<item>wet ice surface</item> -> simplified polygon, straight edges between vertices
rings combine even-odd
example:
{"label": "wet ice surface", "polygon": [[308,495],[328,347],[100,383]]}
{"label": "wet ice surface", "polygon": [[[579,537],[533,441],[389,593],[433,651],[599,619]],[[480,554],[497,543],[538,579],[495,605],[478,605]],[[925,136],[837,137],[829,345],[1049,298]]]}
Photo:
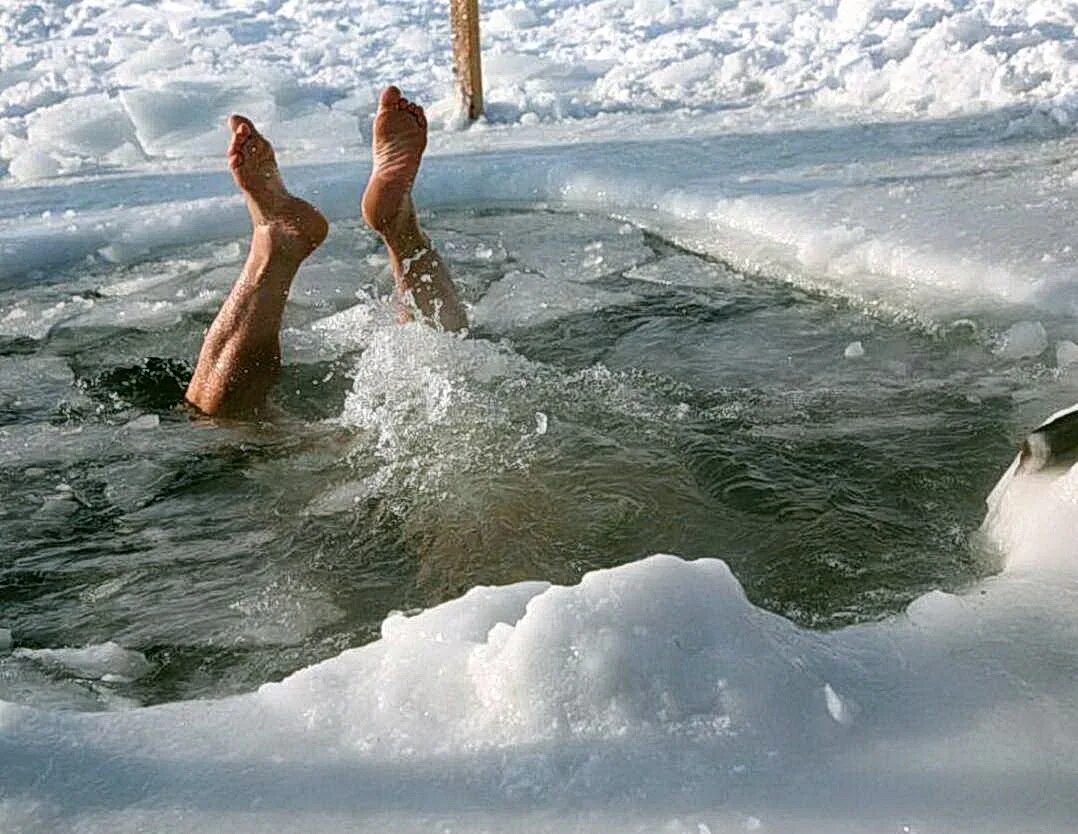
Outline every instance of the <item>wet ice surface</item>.
{"label": "wet ice surface", "polygon": [[993,568],[966,538],[982,517],[983,499],[1020,434],[1047,410],[1042,400],[1074,397],[1071,378],[1001,344],[1031,343],[1028,332],[992,339],[964,326],[926,336],[838,301],[732,272],[612,218],[545,212],[455,212],[428,217],[432,236],[452,263],[476,325],[469,341],[393,323],[386,261],[369,234],[343,223],[299,274],[284,321],[285,368],[276,398],[282,415],[269,425],[215,424],[191,418],[179,401],[203,332],[243,260],[243,244],[231,240],[169,253],[132,266],[55,275],[50,283],[0,294],[0,610],[12,646],[0,645],[0,699],[92,710],[249,690],[375,637],[387,612],[432,606],[478,585],[536,579],[573,584],[586,572],[663,551],[691,557],[723,555],[755,602],[809,626],[833,626],[892,614],[926,589],[958,587]]}

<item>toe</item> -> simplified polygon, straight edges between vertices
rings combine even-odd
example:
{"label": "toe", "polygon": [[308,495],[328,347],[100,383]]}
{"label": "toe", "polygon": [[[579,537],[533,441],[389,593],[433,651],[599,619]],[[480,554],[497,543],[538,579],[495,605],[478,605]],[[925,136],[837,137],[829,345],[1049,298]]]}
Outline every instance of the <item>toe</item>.
{"label": "toe", "polygon": [[228,125],[233,134],[240,135],[247,135],[255,132],[253,124],[249,119],[238,114],[231,114],[228,119]]}
{"label": "toe", "polygon": [[397,106],[402,99],[401,91],[395,85],[390,85],[382,92],[380,100],[380,106],[384,108],[392,108]]}
{"label": "toe", "polygon": [[240,156],[242,161],[241,151],[247,145],[253,147],[255,142],[249,141],[258,135],[251,121],[245,117],[233,113],[227,121],[232,134],[228,150],[230,163],[233,156]]}
{"label": "toe", "polygon": [[414,103],[409,105],[408,111],[422,128],[426,124],[425,114],[423,108]]}

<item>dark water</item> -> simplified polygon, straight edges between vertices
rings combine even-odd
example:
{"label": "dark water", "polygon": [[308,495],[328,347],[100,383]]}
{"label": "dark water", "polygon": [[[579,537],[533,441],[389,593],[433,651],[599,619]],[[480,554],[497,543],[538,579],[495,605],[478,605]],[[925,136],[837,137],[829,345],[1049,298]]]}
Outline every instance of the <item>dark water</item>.
{"label": "dark water", "polygon": [[[244,254],[237,242],[197,247],[124,269],[91,267],[40,287],[0,294],[0,621],[19,649],[79,647],[112,641],[144,654],[153,668],[135,681],[97,679],[27,653],[0,654],[0,698],[89,709],[241,692],[374,638],[387,611],[431,606],[475,586],[529,579],[574,582],[585,572],[661,552],[725,558],[756,603],[816,628],[888,616],[927,588],[957,588],[993,567],[968,541],[982,516],[984,499],[1029,423],[1021,404],[1061,383],[1040,365],[998,362],[965,327],[930,335],[873,318],[834,299],[738,275],[612,219],[544,212],[442,214],[428,221],[475,309],[473,339],[465,341],[391,323],[386,265],[369,234],[341,225],[301,273],[287,314],[278,420],[260,426],[195,420],[180,404],[192,357]],[[843,355],[858,340],[865,356]]]}

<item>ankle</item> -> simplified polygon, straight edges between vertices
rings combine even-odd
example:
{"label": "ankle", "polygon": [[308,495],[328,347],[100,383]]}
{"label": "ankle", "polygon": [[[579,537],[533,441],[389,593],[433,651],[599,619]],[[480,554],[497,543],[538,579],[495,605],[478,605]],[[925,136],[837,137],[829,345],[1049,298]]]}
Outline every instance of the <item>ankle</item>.
{"label": "ankle", "polygon": [[396,230],[382,232],[382,237],[388,249],[397,260],[402,261],[413,259],[431,247],[430,239],[420,230],[417,228],[404,231]]}
{"label": "ankle", "polygon": [[264,267],[272,262],[289,265],[298,268],[299,264],[315,251],[325,237],[324,224],[320,227],[309,229],[299,228],[296,224],[283,220],[273,220],[255,225],[252,234],[251,254],[248,259]]}

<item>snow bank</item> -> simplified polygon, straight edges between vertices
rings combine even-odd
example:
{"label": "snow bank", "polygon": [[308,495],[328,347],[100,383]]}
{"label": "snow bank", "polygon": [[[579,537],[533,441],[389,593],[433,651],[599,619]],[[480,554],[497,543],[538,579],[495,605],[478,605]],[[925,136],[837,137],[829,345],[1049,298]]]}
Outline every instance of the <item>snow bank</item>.
{"label": "snow bank", "polygon": [[1054,515],[1070,477],[1059,480],[1005,481],[985,534],[1006,547],[1031,535],[1035,540],[1000,577],[960,597],[934,591],[914,602],[904,616],[826,634],[812,634],[753,606],[723,562],[659,556],[589,575],[572,588],[533,583],[474,589],[463,597],[414,616],[392,615],[384,622],[381,639],[243,696],[103,714],[64,713],[0,704],[6,795],[0,818],[10,831],[33,832],[68,827],[90,832],[152,825],[172,831],[252,831],[288,822],[309,830],[422,830],[432,824],[470,832],[518,824],[541,831],[744,830],[868,832],[913,827],[936,831],[1068,831],[1078,804],[1069,787],[1078,776],[1078,700],[1073,689],[1077,552],[1057,539],[1050,564],[1036,556],[1052,534],[1022,518],[1031,506]]}
{"label": "snow bank", "polygon": [[[376,651],[345,655],[261,690],[259,698],[290,715],[315,698],[323,705],[307,724],[311,731],[333,735],[344,748],[371,752],[388,745],[410,757],[421,751],[449,752],[541,746],[547,759],[559,745],[633,736],[728,745],[740,750],[757,745],[789,747],[791,724],[828,724],[821,682],[797,664],[798,638],[791,624],[752,607],[723,563],[716,561],[686,563],[672,557],[653,557],[626,570],[591,574],[577,586],[552,588],[539,583],[470,591],[465,597],[414,617],[393,616],[386,620]],[[540,760],[536,774],[519,791],[563,791],[562,772],[545,773]],[[604,773],[596,767],[589,790],[597,779],[626,778],[624,772]],[[676,749],[659,744],[658,758],[676,758]],[[356,660],[370,672],[356,676]],[[813,739],[798,735],[795,744],[813,743]]]}
{"label": "snow bank", "polygon": [[[536,9],[519,0],[493,0],[482,5],[487,112],[491,124],[535,125],[623,112],[691,112],[812,104],[817,110],[868,111],[892,117],[948,116],[1012,107],[1012,129],[1024,135],[1070,130],[1078,116],[1075,30],[1078,14],[1073,4],[1022,0],[797,0],[690,0],[556,0]],[[0,151],[10,178],[24,182],[95,167],[138,166],[147,158],[197,158],[219,152],[213,131],[231,110],[242,110],[264,126],[287,155],[361,149],[379,88],[393,81],[429,105],[436,128],[457,126],[450,68],[450,39],[445,6],[432,0],[404,0],[388,6],[371,0],[275,3],[274,10],[216,0],[157,5],[115,0],[91,4],[49,5],[17,1],[0,10]]]}

